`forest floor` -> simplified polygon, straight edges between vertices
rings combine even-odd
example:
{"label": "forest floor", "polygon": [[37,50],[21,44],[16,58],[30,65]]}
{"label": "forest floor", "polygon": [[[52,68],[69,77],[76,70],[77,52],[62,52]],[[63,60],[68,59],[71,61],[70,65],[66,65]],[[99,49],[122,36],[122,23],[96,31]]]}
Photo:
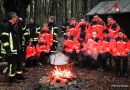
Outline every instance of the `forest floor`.
{"label": "forest floor", "polygon": [[[114,70],[110,72],[103,72],[96,70],[88,70],[90,69],[76,67],[76,72],[78,73],[79,77],[82,80],[79,82],[79,86],[72,89],[73,88],[68,88],[67,90],[130,90],[130,78],[119,77],[118,78],[115,74]],[[5,79],[5,75],[0,76],[0,90],[54,90],[52,89],[46,89],[44,88],[38,89],[38,83],[40,79],[44,76],[46,76],[48,75],[50,70],[51,70],[51,66],[49,65],[42,65],[44,66],[40,66],[27,68],[25,69],[28,71],[24,72],[24,75],[27,79],[20,82],[21,83],[15,84],[17,83],[10,84],[8,83],[6,77]],[[63,89],[53,89],[56,90],[66,90],[66,89],[61,88]],[[130,70],[129,71],[130,73]]]}

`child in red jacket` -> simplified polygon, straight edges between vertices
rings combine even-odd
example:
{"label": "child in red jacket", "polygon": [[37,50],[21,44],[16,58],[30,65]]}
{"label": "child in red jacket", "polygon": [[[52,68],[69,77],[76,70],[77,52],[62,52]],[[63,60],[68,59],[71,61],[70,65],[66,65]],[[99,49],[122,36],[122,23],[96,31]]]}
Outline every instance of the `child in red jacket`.
{"label": "child in red jacket", "polygon": [[112,47],[113,45],[113,54],[112,52],[113,56],[114,60],[115,60],[116,70],[117,76],[121,76],[128,77],[128,53],[130,49],[129,50],[130,45],[129,40],[124,33],[124,31],[123,30],[119,30],[118,33],[118,37],[115,38],[115,42],[114,40]]}
{"label": "child in red jacket", "polygon": [[35,47],[36,46],[32,45],[32,41],[31,40],[28,47],[27,45],[26,54],[26,66],[28,67],[32,66],[37,65],[38,61],[36,57],[36,52]]}

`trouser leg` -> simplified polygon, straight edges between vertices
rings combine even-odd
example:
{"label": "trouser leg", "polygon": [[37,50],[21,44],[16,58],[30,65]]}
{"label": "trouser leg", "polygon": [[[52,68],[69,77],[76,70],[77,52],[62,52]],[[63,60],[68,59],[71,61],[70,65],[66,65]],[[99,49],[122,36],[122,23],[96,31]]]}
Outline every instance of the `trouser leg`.
{"label": "trouser leg", "polygon": [[119,56],[115,56],[113,57],[115,61],[116,70],[117,74],[119,71],[121,74],[121,57]]}
{"label": "trouser leg", "polygon": [[106,64],[108,57],[106,53],[102,53],[104,54],[101,54],[101,68],[106,69]]}
{"label": "trouser leg", "polygon": [[125,56],[123,57],[122,58],[122,73],[124,74],[128,72],[128,58],[129,57]]}
{"label": "trouser leg", "polygon": [[15,77],[16,73],[16,69],[17,65],[16,55],[11,55],[13,56],[6,56],[6,59],[8,63],[8,77],[10,78],[11,77]]}
{"label": "trouser leg", "polygon": [[22,75],[23,65],[23,60],[22,55],[18,55],[17,57],[16,55],[17,65],[16,74],[18,74]]}

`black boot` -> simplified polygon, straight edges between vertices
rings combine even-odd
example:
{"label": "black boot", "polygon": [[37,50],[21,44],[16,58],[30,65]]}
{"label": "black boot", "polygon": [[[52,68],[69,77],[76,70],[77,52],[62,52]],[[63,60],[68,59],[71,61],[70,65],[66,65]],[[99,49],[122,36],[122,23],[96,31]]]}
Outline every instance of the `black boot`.
{"label": "black boot", "polygon": [[123,77],[128,78],[129,77],[128,73],[123,73]]}
{"label": "black boot", "polygon": [[20,83],[20,81],[18,81],[17,82],[16,77],[10,77],[9,76],[8,81],[10,84],[13,83]]}
{"label": "black boot", "polygon": [[17,80],[23,80],[28,79],[26,78],[21,74],[17,74],[16,77]]}
{"label": "black boot", "polygon": [[117,77],[121,77],[122,76],[121,72],[117,72]]}

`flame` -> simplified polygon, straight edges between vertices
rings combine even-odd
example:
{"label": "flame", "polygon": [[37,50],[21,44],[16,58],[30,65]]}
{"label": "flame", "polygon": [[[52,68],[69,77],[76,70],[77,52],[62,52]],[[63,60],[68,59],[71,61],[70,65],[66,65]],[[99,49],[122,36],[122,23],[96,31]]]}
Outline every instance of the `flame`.
{"label": "flame", "polygon": [[56,82],[56,80],[61,80],[59,81],[67,82],[67,80],[74,80],[72,79],[76,78],[76,74],[75,76],[74,73],[73,73],[71,68],[70,67],[62,66],[54,66],[54,67],[50,74],[48,78],[48,82]]}
{"label": "flame", "polygon": [[73,76],[71,72],[72,71],[66,70],[62,70],[56,66],[55,65],[55,69],[53,74],[55,78],[58,78],[56,79],[64,77],[65,78],[71,78]]}

